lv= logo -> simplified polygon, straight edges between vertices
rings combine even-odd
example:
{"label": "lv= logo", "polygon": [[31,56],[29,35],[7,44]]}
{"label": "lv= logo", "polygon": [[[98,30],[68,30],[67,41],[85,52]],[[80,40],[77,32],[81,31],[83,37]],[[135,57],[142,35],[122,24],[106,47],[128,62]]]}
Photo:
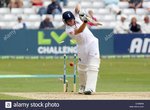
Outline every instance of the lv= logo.
{"label": "lv= logo", "polygon": [[[63,43],[68,36],[64,31],[61,35],[58,35],[55,31],[51,31],[50,34],[50,35],[54,40],[54,42],[55,40],[57,44],[59,44]],[[45,36],[44,32],[43,31],[39,31],[38,34],[38,45],[51,45],[52,41],[49,37],[49,39],[44,38]],[[71,38],[70,43],[71,45],[75,45],[76,43],[76,41],[72,39]]]}

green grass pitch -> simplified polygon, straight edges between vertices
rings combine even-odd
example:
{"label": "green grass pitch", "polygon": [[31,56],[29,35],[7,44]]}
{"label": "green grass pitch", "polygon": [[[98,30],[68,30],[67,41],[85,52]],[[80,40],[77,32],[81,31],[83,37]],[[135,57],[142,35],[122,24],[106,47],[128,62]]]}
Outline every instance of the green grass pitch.
{"label": "green grass pitch", "polygon": [[[127,58],[123,59],[101,59],[100,71],[99,74],[97,86],[97,91],[100,92],[146,92],[150,91],[150,59],[146,58],[132,59]],[[10,74],[8,75],[25,74],[63,74],[63,59],[38,59],[40,60],[32,59],[17,60],[11,59],[7,59],[5,60],[0,60],[0,75],[4,74],[5,75]],[[0,92],[62,92],[63,90],[63,83],[60,79],[56,78],[16,78],[12,79],[0,79]],[[67,72],[69,73],[73,73],[73,67],[69,67],[69,62],[72,61],[71,59],[67,61]],[[72,78],[69,78],[69,91],[72,91],[73,86],[72,88],[73,83],[72,82]]]}

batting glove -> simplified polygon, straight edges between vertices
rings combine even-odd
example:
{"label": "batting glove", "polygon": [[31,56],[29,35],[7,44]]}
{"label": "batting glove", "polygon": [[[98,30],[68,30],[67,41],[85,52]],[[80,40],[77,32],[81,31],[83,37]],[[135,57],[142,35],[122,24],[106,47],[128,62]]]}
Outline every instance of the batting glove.
{"label": "batting glove", "polygon": [[81,20],[83,20],[86,24],[88,22],[87,15],[83,12],[79,12],[79,16]]}

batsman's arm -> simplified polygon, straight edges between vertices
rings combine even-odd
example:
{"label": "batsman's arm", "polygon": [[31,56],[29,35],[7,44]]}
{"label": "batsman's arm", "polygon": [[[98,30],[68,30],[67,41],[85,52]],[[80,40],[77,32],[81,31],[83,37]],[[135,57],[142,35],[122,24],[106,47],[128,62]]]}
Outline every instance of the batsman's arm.
{"label": "batsman's arm", "polygon": [[96,21],[91,23],[93,23],[93,24],[97,26],[98,25],[102,25],[102,23]]}
{"label": "batsman's arm", "polygon": [[76,35],[84,31],[84,30],[86,26],[87,21],[84,21],[82,25],[77,29],[76,29],[74,34]]}
{"label": "batsman's arm", "polygon": [[86,17],[88,21],[97,26],[97,25],[101,25],[103,24],[99,22],[92,19],[92,18],[88,16]]}

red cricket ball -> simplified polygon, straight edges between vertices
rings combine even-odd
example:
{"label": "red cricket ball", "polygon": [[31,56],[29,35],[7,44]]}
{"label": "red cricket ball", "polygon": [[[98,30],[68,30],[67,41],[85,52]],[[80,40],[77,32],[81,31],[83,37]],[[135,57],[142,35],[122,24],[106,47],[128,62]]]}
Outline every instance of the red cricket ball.
{"label": "red cricket ball", "polygon": [[71,62],[69,64],[71,67],[75,65],[73,64],[75,63]]}

